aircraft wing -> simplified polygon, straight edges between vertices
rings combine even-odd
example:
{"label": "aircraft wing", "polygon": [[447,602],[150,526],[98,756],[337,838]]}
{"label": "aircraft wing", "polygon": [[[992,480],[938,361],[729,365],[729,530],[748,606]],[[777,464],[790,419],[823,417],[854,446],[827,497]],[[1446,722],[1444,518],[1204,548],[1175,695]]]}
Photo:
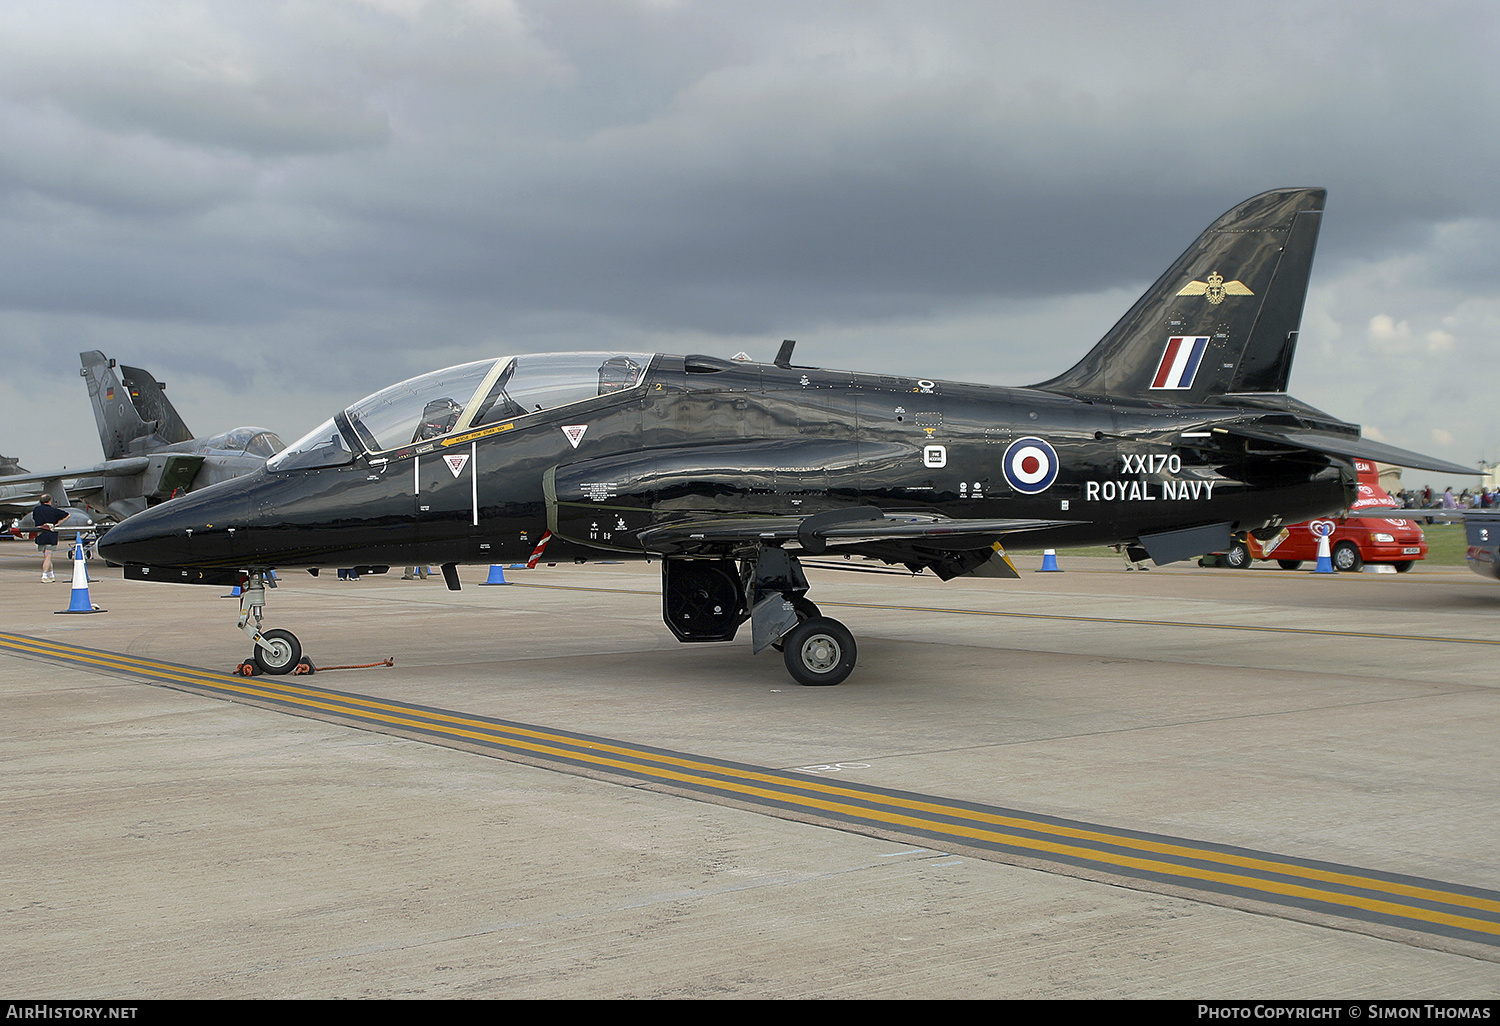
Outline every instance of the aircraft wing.
{"label": "aircraft wing", "polygon": [[71,508],[77,498],[96,494],[103,488],[98,477],[75,481],[69,471],[67,479],[72,485],[64,485],[64,478],[57,475],[35,474],[12,475],[0,479],[0,514],[9,517],[25,516],[33,510],[43,493],[51,493],[55,502]]}
{"label": "aircraft wing", "polygon": [[647,550],[664,554],[685,554],[719,550],[737,543],[796,542],[806,553],[821,554],[828,546],[896,542],[926,542],[946,547],[986,548],[1004,535],[1071,525],[1078,521],[1029,519],[956,519],[936,515],[883,513],[872,507],[858,507],[801,517],[721,516],[691,518],[642,530],[635,536]]}
{"label": "aircraft wing", "polygon": [[8,475],[0,479],[0,484],[7,485],[29,483],[39,483],[87,478],[127,476],[143,472],[150,464],[149,457],[141,456],[109,460],[89,466],[42,472]]}
{"label": "aircraft wing", "polygon": [[909,444],[810,438],[758,440],[635,451],[549,468],[543,482],[551,533],[586,545],[667,555],[746,558],[762,545],[793,544],[805,554],[820,555],[832,546],[897,563],[930,566],[944,579],[1005,558],[996,545],[1002,536],[1079,523],[1073,520],[1029,519],[957,519],[934,513],[886,512],[869,505],[849,505],[815,512],[770,514],[754,510],[756,488],[769,493],[794,490],[824,499],[842,491],[858,495],[860,474],[883,463],[920,465],[921,451]]}
{"label": "aircraft wing", "polygon": [[1351,459],[1356,458],[1439,473],[1479,476],[1479,470],[1357,436],[1258,421],[1250,423],[1219,425],[1212,428],[1213,432],[1256,441],[1273,443]]}
{"label": "aircraft wing", "polygon": [[963,574],[1012,578],[1020,576],[998,540],[1005,535],[1070,525],[1077,521],[1026,519],[957,519],[928,514],[890,514],[871,507],[848,507],[802,516],[754,516],[699,515],[647,527],[635,533],[636,541],[648,551],[666,555],[724,555],[765,542],[796,544],[805,555],[821,555],[833,546],[916,568],[927,567],[944,580]]}
{"label": "aircraft wing", "polygon": [[[63,508],[69,515],[67,519],[51,528],[58,534],[74,536],[100,530],[99,524],[94,521],[86,510],[71,505]],[[12,534],[25,535],[38,530],[31,516],[31,508],[12,527]]]}

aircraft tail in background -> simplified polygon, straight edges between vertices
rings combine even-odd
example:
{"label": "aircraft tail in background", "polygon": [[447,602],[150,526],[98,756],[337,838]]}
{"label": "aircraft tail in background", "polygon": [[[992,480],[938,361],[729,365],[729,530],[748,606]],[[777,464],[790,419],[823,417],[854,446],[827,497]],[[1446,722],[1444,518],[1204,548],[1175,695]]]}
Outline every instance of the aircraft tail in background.
{"label": "aircraft tail in background", "polygon": [[99,351],[81,352],[82,376],[86,379],[106,461],[144,454],[170,444],[191,440],[193,436],[164,393],[165,386],[144,369],[120,365]]}

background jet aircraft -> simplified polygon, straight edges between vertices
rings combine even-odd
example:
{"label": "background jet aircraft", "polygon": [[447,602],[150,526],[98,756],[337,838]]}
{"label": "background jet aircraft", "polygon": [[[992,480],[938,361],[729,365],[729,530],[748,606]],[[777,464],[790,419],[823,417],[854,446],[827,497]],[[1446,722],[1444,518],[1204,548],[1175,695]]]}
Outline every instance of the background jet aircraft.
{"label": "background jet aircraft", "polygon": [[[120,521],[170,497],[259,469],[267,458],[285,447],[275,434],[259,427],[241,427],[207,438],[194,438],[166,396],[164,384],[142,369],[117,364],[96,350],[79,354],[105,456],[103,463],[59,471],[14,474],[5,478],[0,496],[8,510],[27,513],[44,490],[82,504],[96,520]],[[73,483],[63,489],[63,480]]]}
{"label": "background jet aircraft", "polygon": [[54,505],[69,513],[68,520],[57,530],[62,534],[77,534],[96,530],[97,526],[88,511],[71,505],[67,490],[61,478],[45,482],[39,488],[34,482],[14,485],[3,483],[8,479],[30,476],[16,458],[0,456],[0,516],[5,517],[11,533],[20,537],[36,529],[30,515],[41,494],[51,494]]}
{"label": "background jet aircraft", "polygon": [[683,642],[728,641],[749,620],[754,652],[778,645],[793,678],[804,684],[836,684],[846,678],[857,658],[852,634],[808,600],[802,555],[859,554],[950,578],[975,572],[1015,576],[1001,541],[1044,547],[1123,542],[1132,557],[1164,563],[1224,549],[1236,534],[1266,532],[1350,506],[1355,494],[1354,457],[1457,474],[1468,469],[1361,438],[1360,430],[1285,394],[1325,196],[1322,189],[1284,189],[1250,198],[1212,224],[1074,368],[1026,389],[793,366],[789,342],[771,365],[646,353],[564,353],[480,361],[400,382],[341,411],[253,474],[176,499],[112,529],[99,548],[131,578],[221,583],[249,574],[239,625],[253,639],[255,663],[274,673],[293,670],[301,645],[287,630],[261,631],[265,573],[271,568],[441,563],[450,587],[457,588],[456,564],[520,561],[545,542],[548,556],[635,555],[662,559],[664,621]]}

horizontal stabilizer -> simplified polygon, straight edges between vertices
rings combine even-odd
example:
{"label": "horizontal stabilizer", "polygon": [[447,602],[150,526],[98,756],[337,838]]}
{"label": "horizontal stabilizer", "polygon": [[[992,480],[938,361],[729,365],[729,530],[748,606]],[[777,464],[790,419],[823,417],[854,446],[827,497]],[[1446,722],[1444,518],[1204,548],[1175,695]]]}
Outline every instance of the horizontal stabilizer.
{"label": "horizontal stabilizer", "polygon": [[1360,437],[1258,423],[1254,424],[1216,426],[1213,430],[1244,438],[1285,445],[1350,459],[1362,459],[1437,473],[1477,476],[1480,472],[1475,469]]}
{"label": "horizontal stabilizer", "polygon": [[1446,522],[1462,522],[1470,512],[1482,512],[1459,509],[1445,509],[1441,508],[1429,509],[1398,508],[1388,507],[1380,508],[1376,507],[1359,510],[1350,510],[1345,512],[1344,517],[1355,519],[1383,519],[1387,520],[1420,519]]}

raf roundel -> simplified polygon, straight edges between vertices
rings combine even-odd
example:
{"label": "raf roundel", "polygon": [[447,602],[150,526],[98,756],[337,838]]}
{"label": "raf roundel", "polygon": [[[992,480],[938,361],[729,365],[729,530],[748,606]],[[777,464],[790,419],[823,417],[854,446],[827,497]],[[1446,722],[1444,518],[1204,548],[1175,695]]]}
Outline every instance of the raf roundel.
{"label": "raf roundel", "polygon": [[1035,437],[1024,437],[1013,442],[1006,450],[1003,463],[1004,474],[1009,484],[1017,491],[1027,494],[1036,494],[1045,490],[1056,480],[1058,469],[1057,454],[1051,445],[1043,439]]}

